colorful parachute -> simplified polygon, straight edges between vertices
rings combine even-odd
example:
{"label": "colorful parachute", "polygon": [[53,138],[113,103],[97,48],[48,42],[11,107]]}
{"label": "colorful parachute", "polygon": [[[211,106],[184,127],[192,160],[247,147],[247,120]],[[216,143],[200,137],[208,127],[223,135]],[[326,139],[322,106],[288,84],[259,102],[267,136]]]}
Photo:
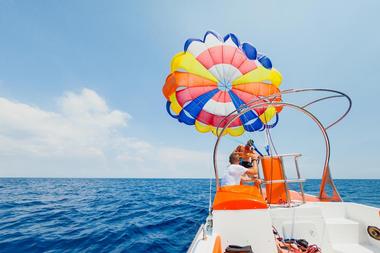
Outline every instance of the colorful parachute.
{"label": "colorful parachute", "polygon": [[[229,34],[222,38],[216,33],[208,31],[205,35],[203,40],[197,39],[189,39],[185,42],[184,51],[177,54],[173,57],[171,64],[171,71],[167,78],[163,89],[163,93],[167,100],[167,110],[169,114],[180,122],[190,125],[194,125],[199,132],[207,132],[212,131],[215,135],[218,124],[222,127],[226,124],[225,116],[249,103],[262,97],[271,95],[279,92],[278,88],[282,79],[280,72],[273,68],[269,58],[257,52],[254,46],[248,43],[240,43],[237,37],[233,34]],[[270,121],[276,116],[276,125],[281,107],[275,107],[270,105],[263,108],[259,108],[246,112],[238,118],[226,129],[226,133],[236,137],[247,131],[251,132],[261,130],[268,126]],[[282,97],[276,97],[274,101],[280,101]]]}

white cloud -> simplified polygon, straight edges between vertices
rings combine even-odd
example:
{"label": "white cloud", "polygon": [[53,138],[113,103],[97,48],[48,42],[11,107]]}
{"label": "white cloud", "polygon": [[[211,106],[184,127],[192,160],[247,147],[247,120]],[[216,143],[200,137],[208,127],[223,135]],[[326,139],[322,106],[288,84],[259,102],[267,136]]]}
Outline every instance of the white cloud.
{"label": "white cloud", "polygon": [[110,109],[105,100],[94,91],[89,89],[83,89],[80,93],[66,92],[57,102],[58,107],[57,111],[48,111],[38,107],[0,97],[0,167],[6,168],[0,172],[4,176],[73,176],[105,177],[120,176],[149,177],[202,176],[203,166],[211,161],[211,154],[205,154],[201,152],[179,148],[154,145],[146,140],[139,139],[124,134],[131,117],[128,113],[118,110]]}
{"label": "white cloud", "polygon": [[84,89],[78,94],[69,92],[59,99],[59,108],[58,112],[45,111],[37,107],[18,102],[12,101],[5,98],[0,98],[0,151],[8,153],[31,153],[42,156],[61,155],[82,155],[99,156],[103,155],[103,149],[110,138],[112,139],[114,130],[126,126],[127,122],[130,117],[127,113],[116,110],[110,110],[107,106],[104,100],[93,91],[88,89]]}

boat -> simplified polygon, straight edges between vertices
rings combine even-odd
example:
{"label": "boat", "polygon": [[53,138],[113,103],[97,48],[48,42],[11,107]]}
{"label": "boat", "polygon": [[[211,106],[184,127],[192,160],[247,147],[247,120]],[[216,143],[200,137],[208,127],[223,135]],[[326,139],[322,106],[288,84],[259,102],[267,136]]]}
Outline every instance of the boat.
{"label": "boat", "polygon": [[[330,159],[331,149],[328,130],[338,124],[350,111],[352,102],[349,96],[342,92],[330,89],[312,88],[279,90],[283,78],[280,72],[272,66],[272,61],[265,55],[261,53],[249,42],[241,42],[235,34],[229,33],[223,37],[213,31],[207,31],[203,38],[188,38],[184,44],[183,50],[172,58],[170,70],[162,90],[167,101],[166,108],[168,114],[182,124],[193,126],[198,132],[215,134],[216,138],[213,156],[213,164],[215,176],[215,195],[212,202],[210,189],[209,215],[201,226],[188,250],[189,253],[217,253],[240,252],[271,253],[277,252],[336,253],[380,253],[380,209],[356,203],[344,202],[335,186],[330,167]],[[324,155],[324,161],[321,167],[321,179],[319,194],[312,195],[303,191],[308,179],[300,177],[303,172],[298,163],[302,153],[281,154],[277,152],[270,132],[279,123],[279,116],[285,110],[291,110],[305,117],[316,125],[324,142],[324,147],[319,148],[320,155]],[[265,154],[256,149],[257,153],[261,153],[259,160],[258,177],[239,184],[239,176],[233,185],[221,185],[219,167],[225,167],[229,164],[220,164],[226,154],[220,142],[227,137],[243,137],[255,133],[264,133],[266,139]],[[334,120],[327,125],[313,110],[314,106],[327,101],[336,102],[346,101],[347,108]],[[295,170],[295,177],[291,179],[291,170]],[[288,163],[289,159],[295,165],[290,167]]]}
{"label": "boat", "polygon": [[[308,88],[306,89],[289,89],[251,102],[225,116],[225,125],[217,129],[217,139],[215,143],[213,157],[215,177],[215,196],[209,208],[209,215],[199,229],[187,252],[194,253],[252,252],[259,253],[300,252],[347,253],[380,253],[380,209],[358,203],[344,202],[335,186],[330,166],[330,159],[331,149],[328,131],[331,127],[336,126],[350,111],[352,102],[349,96],[342,92],[330,89]],[[260,157],[259,176],[262,182],[227,186],[221,186],[218,162],[219,148],[222,139],[226,136],[225,131],[233,121],[248,111],[269,105],[277,108],[293,110],[299,113],[316,124],[324,141],[324,163],[322,167],[322,174],[319,195],[312,195],[304,192],[304,186],[308,180],[301,177],[302,172],[298,160],[302,153],[280,154],[274,153]],[[330,99],[345,99],[347,106],[346,110],[334,121],[326,125],[322,124],[319,118],[309,109],[314,105]],[[306,98],[309,93],[324,95],[303,104],[287,102],[286,97],[290,95],[301,95]],[[284,159],[291,159],[294,163],[297,177],[289,179],[289,166],[285,166]],[[293,184],[298,186],[298,191],[294,190]],[[281,100],[273,99],[280,96]]]}

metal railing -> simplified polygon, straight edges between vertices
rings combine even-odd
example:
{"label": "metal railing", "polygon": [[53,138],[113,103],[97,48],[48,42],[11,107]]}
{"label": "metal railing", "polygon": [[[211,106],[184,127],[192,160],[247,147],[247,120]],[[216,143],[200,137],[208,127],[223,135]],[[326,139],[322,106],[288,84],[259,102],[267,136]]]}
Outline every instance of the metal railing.
{"label": "metal railing", "polygon": [[[281,164],[282,173],[284,177],[284,179],[280,180],[273,180],[263,181],[262,184],[272,184],[283,183],[285,184],[285,188],[287,201],[287,205],[290,206],[291,204],[291,198],[289,194],[289,188],[288,184],[291,183],[298,183],[299,185],[300,190],[302,199],[302,203],[305,203],[305,196],[304,192],[303,183],[307,180],[302,178],[301,177],[298,161],[298,158],[302,156],[300,153],[294,153],[292,154],[283,154],[272,156],[269,157],[274,158],[280,158]],[[285,172],[285,167],[283,161],[284,156],[285,157],[293,157],[294,159],[294,163],[296,171],[297,177],[292,179],[288,179]]]}
{"label": "metal railing", "polygon": [[[232,122],[248,111],[259,108],[265,108],[269,105],[274,106],[286,107],[303,113],[317,125],[321,132],[325,142],[325,157],[321,184],[320,189],[319,197],[321,200],[342,201],[333,181],[329,165],[330,155],[330,143],[327,130],[342,120],[347,115],[351,108],[352,102],[349,96],[342,92],[329,89],[306,88],[304,89],[290,89],[265,97],[261,97],[248,103],[241,108],[239,108],[232,112],[220,121],[216,131],[218,137],[214,147],[213,161],[216,180],[216,188],[219,189],[220,187],[217,164],[217,156],[218,146],[221,138],[224,134],[227,127],[228,128]],[[334,121],[326,126],[322,124],[318,118],[306,108],[321,101],[335,98],[345,98],[348,103],[346,110]],[[281,102],[276,102],[274,98],[280,98],[285,95],[300,93],[304,92],[322,92],[333,93],[334,95],[319,98],[303,105],[298,105],[293,103]],[[332,196],[328,196],[325,189],[326,185],[330,185],[333,190]],[[224,127],[220,127],[223,123]]]}

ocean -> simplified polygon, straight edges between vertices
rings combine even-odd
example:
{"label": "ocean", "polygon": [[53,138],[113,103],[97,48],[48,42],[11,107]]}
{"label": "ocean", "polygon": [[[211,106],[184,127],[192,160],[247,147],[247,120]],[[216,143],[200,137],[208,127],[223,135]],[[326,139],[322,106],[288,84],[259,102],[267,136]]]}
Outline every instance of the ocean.
{"label": "ocean", "polygon": [[[209,197],[209,179],[90,179],[0,178],[0,252],[152,252],[156,253],[185,252],[190,244],[199,227],[204,221],[208,213]],[[380,180],[335,180],[337,188],[344,200],[380,207]],[[320,180],[308,180],[305,187],[305,192],[317,194]]]}

